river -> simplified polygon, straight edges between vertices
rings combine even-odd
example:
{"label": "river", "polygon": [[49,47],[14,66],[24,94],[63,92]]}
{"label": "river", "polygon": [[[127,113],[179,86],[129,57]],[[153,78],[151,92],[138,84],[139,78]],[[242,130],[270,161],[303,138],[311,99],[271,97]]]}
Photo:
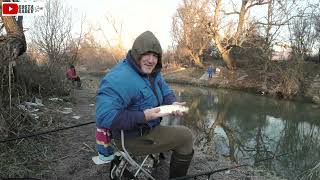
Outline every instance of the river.
{"label": "river", "polygon": [[[281,100],[266,97],[237,91],[177,85],[171,85],[175,92],[179,101],[185,101],[190,109],[188,113],[182,118],[168,118],[163,121],[164,124],[182,124],[188,126],[193,130],[195,137],[195,144],[204,154],[213,154],[218,153],[240,164],[248,164],[255,167],[262,168],[288,179],[299,177],[307,170],[313,167],[320,162],[320,108],[313,104]],[[273,157],[273,159],[262,161],[263,159]]]}

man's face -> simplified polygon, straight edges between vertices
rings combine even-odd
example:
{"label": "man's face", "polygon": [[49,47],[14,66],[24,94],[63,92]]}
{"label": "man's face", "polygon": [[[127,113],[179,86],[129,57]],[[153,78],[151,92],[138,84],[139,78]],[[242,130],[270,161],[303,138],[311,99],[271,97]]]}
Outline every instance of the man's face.
{"label": "man's face", "polygon": [[151,74],[156,65],[158,60],[158,56],[154,53],[150,53],[152,52],[148,53],[147,53],[141,56],[139,63],[139,65],[143,73],[147,74]]}

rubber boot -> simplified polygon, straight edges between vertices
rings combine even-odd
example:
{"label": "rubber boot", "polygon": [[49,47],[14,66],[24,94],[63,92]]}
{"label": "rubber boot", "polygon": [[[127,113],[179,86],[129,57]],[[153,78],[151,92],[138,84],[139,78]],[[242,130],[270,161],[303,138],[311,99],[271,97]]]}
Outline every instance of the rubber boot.
{"label": "rubber boot", "polygon": [[170,164],[170,171],[169,178],[181,177],[186,175],[188,171],[189,166],[193,156],[194,152],[193,150],[192,153],[187,155],[180,154],[175,152],[172,153]]}

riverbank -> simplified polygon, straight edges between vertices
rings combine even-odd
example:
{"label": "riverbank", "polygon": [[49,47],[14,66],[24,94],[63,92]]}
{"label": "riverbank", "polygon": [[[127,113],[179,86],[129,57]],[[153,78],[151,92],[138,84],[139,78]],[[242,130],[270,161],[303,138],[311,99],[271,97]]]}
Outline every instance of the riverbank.
{"label": "riverbank", "polygon": [[262,73],[260,68],[240,68],[235,71],[229,71],[225,66],[213,65],[221,71],[217,73],[209,80],[205,69],[193,68],[181,68],[164,72],[163,75],[167,82],[172,83],[184,84],[196,86],[218,88],[222,88],[245,91],[263,96],[275,97],[276,98],[307,102],[311,102],[316,104],[320,104],[320,75],[318,74],[320,71],[320,65],[311,63],[304,63],[303,68],[305,73],[294,72],[292,65],[282,65],[282,69],[285,69],[285,72],[277,71],[276,69],[268,73]]}

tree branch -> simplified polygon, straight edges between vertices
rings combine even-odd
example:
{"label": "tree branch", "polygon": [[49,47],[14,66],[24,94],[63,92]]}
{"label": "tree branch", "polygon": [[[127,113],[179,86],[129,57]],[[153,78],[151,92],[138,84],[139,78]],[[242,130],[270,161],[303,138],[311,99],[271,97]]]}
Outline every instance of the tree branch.
{"label": "tree branch", "polygon": [[270,2],[268,1],[264,2],[258,2],[250,4],[246,9],[248,10],[249,9],[253,7],[254,6],[267,4]]}
{"label": "tree branch", "polygon": [[231,12],[226,12],[225,10],[221,10],[222,13],[223,11],[224,15],[231,15],[235,14],[239,14],[241,13],[237,11]]}
{"label": "tree branch", "polygon": [[294,18],[299,17],[306,17],[308,16],[300,15],[295,15],[297,16],[293,16],[286,20],[282,22],[278,23],[266,23],[257,21],[255,24],[265,25],[280,26],[284,25],[288,25],[289,21],[290,21]]}

